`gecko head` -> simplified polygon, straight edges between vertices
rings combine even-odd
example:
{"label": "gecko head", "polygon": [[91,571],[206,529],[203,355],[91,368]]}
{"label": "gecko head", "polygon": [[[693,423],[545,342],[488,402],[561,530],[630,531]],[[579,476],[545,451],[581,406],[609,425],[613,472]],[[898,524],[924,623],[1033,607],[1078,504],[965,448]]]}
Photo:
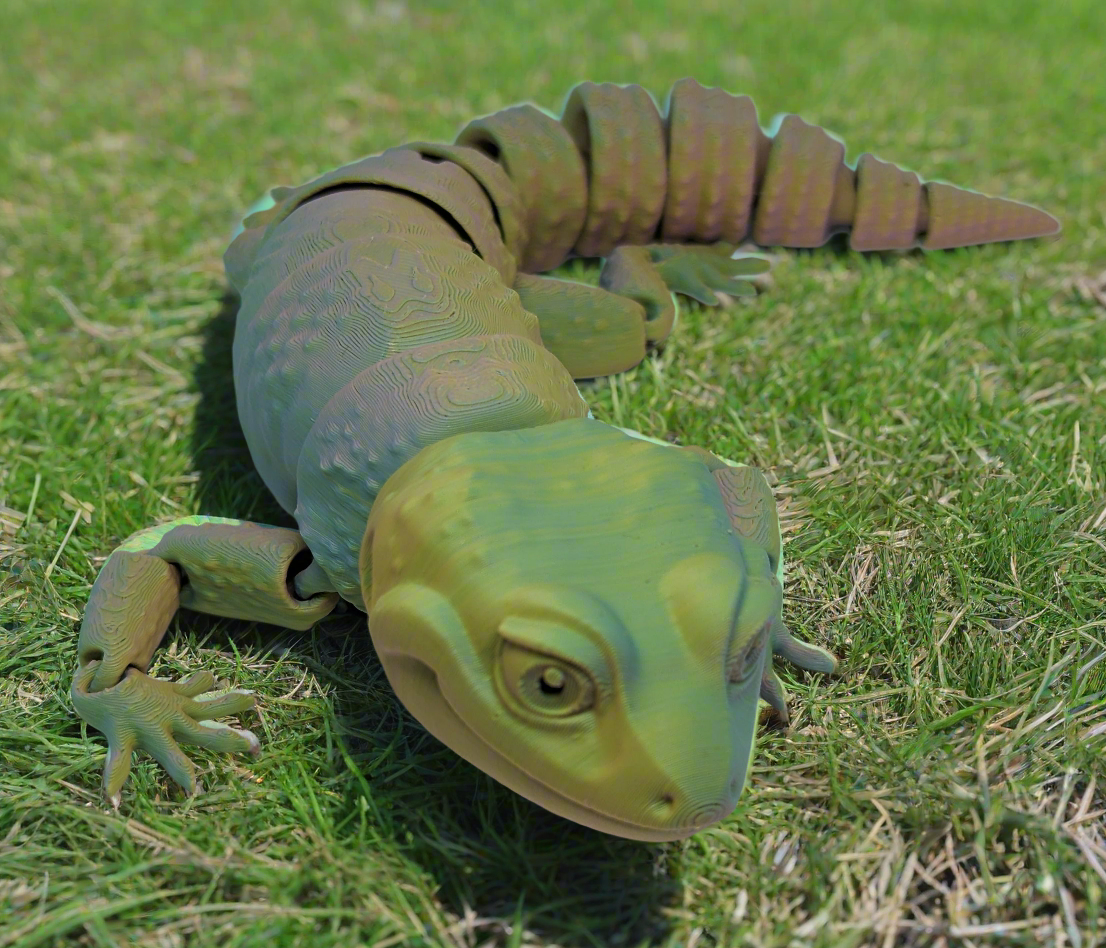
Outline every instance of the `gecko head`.
{"label": "gecko head", "polygon": [[[435,737],[500,782],[556,814],[613,835],[651,841],[682,839],[725,817],[733,810],[747,777],[754,741],[760,687],[783,597],[763,551],[742,541],[731,528],[713,479],[702,464],[668,448],[645,444],[616,451],[624,482],[643,488],[589,497],[604,481],[580,456],[533,497],[534,478],[490,477],[493,468],[471,457],[479,443],[435,451],[420,477],[408,471],[377,498],[360,552],[370,631],[390,683],[403,704]],[[472,436],[497,443],[500,461],[512,446],[504,434]],[[668,474],[667,509],[655,503]],[[647,451],[653,457],[643,470],[633,470]]]}

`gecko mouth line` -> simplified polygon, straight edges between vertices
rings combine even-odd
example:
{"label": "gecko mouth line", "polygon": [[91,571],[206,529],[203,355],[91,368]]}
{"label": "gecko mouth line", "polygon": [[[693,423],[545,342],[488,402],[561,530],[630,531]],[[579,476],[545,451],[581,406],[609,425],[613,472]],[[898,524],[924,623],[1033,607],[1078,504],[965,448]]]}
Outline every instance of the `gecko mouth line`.
{"label": "gecko mouth line", "polygon": [[[405,652],[392,652],[387,658],[390,663],[398,659],[405,664],[404,677],[408,684],[404,691],[418,690],[418,699],[408,702],[401,693],[404,703],[430,733],[474,764],[534,803],[565,818],[611,834],[646,842],[667,842],[689,837],[702,828],[701,824],[657,827],[632,822],[595,809],[541,783],[524,769],[504,757],[464,720],[448,700],[440,686],[437,672],[422,659]],[[462,754],[457,737],[468,737]],[[424,718],[433,720],[433,724],[427,724]]]}

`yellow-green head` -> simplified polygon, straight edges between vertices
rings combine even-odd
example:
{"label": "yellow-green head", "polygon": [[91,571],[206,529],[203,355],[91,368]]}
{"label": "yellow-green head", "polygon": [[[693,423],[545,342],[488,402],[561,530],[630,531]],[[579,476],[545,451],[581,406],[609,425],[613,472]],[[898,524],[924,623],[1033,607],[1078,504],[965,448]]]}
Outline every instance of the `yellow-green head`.
{"label": "yellow-green head", "polygon": [[389,680],[403,703],[432,734],[497,780],[557,814],[608,833],[643,840],[669,840],[689,835],[731,813],[745,782],[752,754],[762,676],[771,658],[770,634],[779,621],[782,593],[770,554],[734,530],[714,476],[696,455],[638,440],[592,419],[578,419],[530,429],[458,436],[426,448],[391,477],[372,507],[359,562],[372,636]]}

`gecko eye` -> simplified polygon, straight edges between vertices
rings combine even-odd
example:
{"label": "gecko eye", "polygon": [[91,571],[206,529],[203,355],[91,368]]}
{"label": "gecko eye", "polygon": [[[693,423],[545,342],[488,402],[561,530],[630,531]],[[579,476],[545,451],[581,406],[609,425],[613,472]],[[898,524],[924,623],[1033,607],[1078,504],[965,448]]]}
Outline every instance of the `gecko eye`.
{"label": "gecko eye", "polygon": [[503,683],[511,696],[525,711],[551,717],[565,717],[585,711],[594,705],[596,690],[590,676],[583,670],[565,661],[505,641],[502,649],[500,669]]}
{"label": "gecko eye", "polygon": [[736,651],[727,663],[727,679],[730,684],[737,685],[745,683],[749,678],[760,666],[761,657],[767,643],[770,622],[766,622],[742,649]]}

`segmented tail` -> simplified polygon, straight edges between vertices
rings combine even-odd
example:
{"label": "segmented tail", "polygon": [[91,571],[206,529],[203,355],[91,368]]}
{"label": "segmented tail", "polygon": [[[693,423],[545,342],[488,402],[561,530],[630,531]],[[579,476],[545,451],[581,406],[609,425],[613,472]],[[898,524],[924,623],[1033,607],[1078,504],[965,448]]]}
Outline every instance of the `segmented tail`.
{"label": "segmented tail", "polygon": [[816,247],[838,232],[848,232],[853,250],[939,249],[1044,236],[1059,231],[1059,221],[1036,207],[939,182],[923,182],[918,175],[866,153],[852,166],[845,162],[845,146],[826,131],[794,115],[785,115],[770,134],[761,129],[753,100],[687,78],[673,85],[663,116],[642,86],[584,82],[573,88],[559,119],[530,104],[514,106],[469,123],[455,141],[479,150],[502,166],[516,186],[523,207],[514,251],[524,272],[541,272],[557,266],[570,256],[606,256],[619,244],[656,240],[700,242],[753,240],[762,246]]}

